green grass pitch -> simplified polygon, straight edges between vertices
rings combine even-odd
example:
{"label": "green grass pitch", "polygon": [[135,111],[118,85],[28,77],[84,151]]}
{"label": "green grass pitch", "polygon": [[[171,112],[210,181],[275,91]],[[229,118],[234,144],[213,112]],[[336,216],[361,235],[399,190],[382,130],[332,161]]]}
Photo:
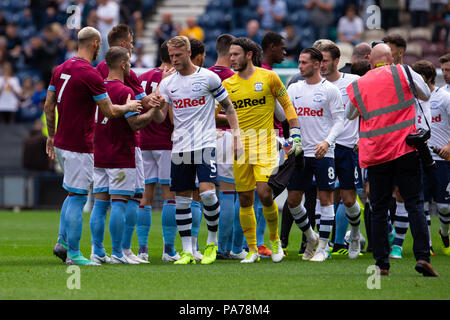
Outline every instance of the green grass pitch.
{"label": "green grass pitch", "polygon": [[[275,265],[270,259],[262,259],[258,264],[243,265],[236,261],[217,260],[213,265],[197,265],[179,266],[161,262],[162,247],[161,216],[159,211],[153,212],[149,243],[150,265],[103,265],[99,267],[80,267],[80,289],[69,289],[67,285],[71,273],[67,273],[68,267],[51,254],[56,239],[59,221],[59,211],[23,211],[19,213],[0,210],[0,300],[19,299],[25,300],[44,299],[82,300],[86,299],[149,300],[274,300],[336,299],[340,300],[357,299],[414,299],[448,300],[449,296],[450,270],[450,258],[441,253],[442,244],[437,232],[439,225],[438,217],[432,216],[432,232],[434,247],[437,254],[431,261],[441,278],[425,278],[414,270],[415,261],[412,251],[412,237],[408,231],[402,260],[391,260],[391,276],[381,278],[379,288],[369,289],[367,283],[375,284],[369,278],[374,273],[367,273],[367,268],[374,263],[372,255],[367,253],[355,260],[349,260],[347,256],[335,257],[322,263],[304,262],[297,256],[300,240],[300,232],[294,223],[291,233],[287,258]],[[90,250],[89,214],[84,214],[84,226],[81,244],[82,253],[88,258]],[[199,242],[202,251],[206,240],[206,225],[203,218]],[[105,235],[105,247],[109,253],[111,244],[107,220]],[[137,252],[137,239],[134,233],[133,250]],[[181,243],[177,235],[176,248],[181,249]]]}

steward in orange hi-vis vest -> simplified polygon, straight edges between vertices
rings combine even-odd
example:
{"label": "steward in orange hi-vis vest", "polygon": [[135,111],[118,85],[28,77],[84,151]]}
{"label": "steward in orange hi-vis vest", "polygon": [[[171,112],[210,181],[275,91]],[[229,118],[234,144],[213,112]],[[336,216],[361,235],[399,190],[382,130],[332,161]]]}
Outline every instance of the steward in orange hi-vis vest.
{"label": "steward in orange hi-vis vest", "polygon": [[356,106],[361,116],[360,121],[359,159],[360,167],[364,168],[390,161],[415,150],[405,142],[406,137],[415,130],[415,118],[414,97],[410,90],[406,77],[400,65],[387,65],[369,71],[362,77],[350,84],[346,89],[352,104]]}

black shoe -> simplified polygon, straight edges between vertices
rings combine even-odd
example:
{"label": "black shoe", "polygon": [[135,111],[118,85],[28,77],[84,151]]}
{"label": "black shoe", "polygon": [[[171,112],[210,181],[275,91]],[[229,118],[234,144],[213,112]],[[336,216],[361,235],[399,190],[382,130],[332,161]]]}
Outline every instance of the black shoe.
{"label": "black shoe", "polygon": [[348,247],[349,246],[336,243],[333,247],[333,248],[331,252],[332,255],[348,255]]}
{"label": "black shoe", "polygon": [[67,250],[59,243],[56,243],[53,249],[53,254],[59,258],[64,262],[62,263],[66,263],[67,254]]}
{"label": "black shoe", "polygon": [[228,253],[223,254],[219,252],[217,252],[216,255],[216,259],[219,260],[231,260],[233,259],[230,254],[230,253],[226,252]]}

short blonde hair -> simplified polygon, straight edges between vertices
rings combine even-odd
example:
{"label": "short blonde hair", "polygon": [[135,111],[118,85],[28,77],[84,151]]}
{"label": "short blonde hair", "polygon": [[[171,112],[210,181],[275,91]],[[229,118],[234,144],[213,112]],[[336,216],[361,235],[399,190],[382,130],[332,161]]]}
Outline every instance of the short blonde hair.
{"label": "short blonde hair", "polygon": [[96,29],[92,27],[83,27],[78,33],[78,42],[80,45],[84,45],[91,42],[93,40],[101,40],[101,36],[99,31]]}
{"label": "short blonde hair", "polygon": [[189,38],[185,36],[176,36],[167,41],[167,45],[168,47],[172,46],[173,47],[180,48],[184,47],[189,51],[191,48]]}

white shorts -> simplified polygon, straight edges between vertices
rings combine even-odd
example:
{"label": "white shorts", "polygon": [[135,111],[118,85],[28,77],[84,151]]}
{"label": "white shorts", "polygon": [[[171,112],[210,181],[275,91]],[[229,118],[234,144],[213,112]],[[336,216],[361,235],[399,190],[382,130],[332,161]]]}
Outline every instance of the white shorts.
{"label": "white shorts", "polygon": [[135,149],[135,153],[136,173],[136,178],[135,193],[137,194],[141,194],[144,192],[145,184],[144,164],[141,150],[138,146]]}
{"label": "white shorts", "polygon": [[235,183],[233,171],[233,162],[234,158],[233,149],[233,138],[231,133],[227,131],[221,131],[217,140],[217,146],[216,153],[218,176],[219,181],[221,181],[234,184]]}
{"label": "white shorts", "polygon": [[94,161],[93,153],[79,153],[66,150],[55,147],[55,152],[59,163],[64,173],[63,184],[63,188],[69,192],[80,194],[88,194],[93,181]]}
{"label": "white shorts", "polygon": [[116,168],[112,169],[104,168],[100,168],[94,167],[94,182],[93,193],[107,192],[111,195],[123,195],[132,196],[135,194],[136,174],[137,169],[133,168]]}
{"label": "white shorts", "polygon": [[142,155],[144,167],[145,184],[157,183],[164,184],[170,184],[171,158],[171,150],[142,150]]}

